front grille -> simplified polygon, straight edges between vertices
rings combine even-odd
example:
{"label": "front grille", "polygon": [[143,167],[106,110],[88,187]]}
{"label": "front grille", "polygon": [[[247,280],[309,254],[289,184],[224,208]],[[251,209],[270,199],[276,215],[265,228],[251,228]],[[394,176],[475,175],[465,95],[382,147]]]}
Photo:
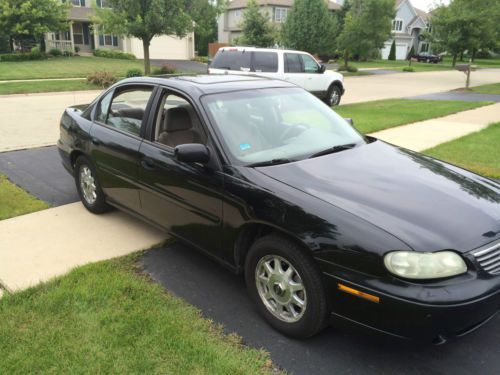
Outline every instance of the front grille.
{"label": "front grille", "polygon": [[495,275],[500,274],[500,243],[496,244],[483,250],[476,251],[472,253],[475,258],[479,264],[487,273]]}

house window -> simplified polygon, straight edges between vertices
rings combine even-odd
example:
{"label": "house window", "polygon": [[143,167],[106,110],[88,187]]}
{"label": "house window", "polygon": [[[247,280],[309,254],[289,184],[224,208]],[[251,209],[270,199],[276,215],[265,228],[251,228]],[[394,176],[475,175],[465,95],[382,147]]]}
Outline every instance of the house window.
{"label": "house window", "polygon": [[83,31],[83,25],[80,23],[74,23],[72,27],[73,27],[73,38],[74,44],[84,44]]}
{"label": "house window", "polygon": [[429,43],[423,42],[421,45],[420,52],[429,52]]}
{"label": "house window", "polygon": [[282,23],[286,21],[287,15],[287,8],[280,8],[276,7],[275,10],[275,16],[274,18],[275,22],[280,23]]}
{"label": "house window", "polygon": [[118,40],[117,36],[115,36],[108,34],[100,34],[99,37],[99,45],[102,46],[113,46],[117,47],[118,45]]}
{"label": "house window", "polygon": [[426,26],[426,31],[429,33],[433,32],[432,31],[432,26],[429,22]]}
{"label": "house window", "polygon": [[85,7],[85,0],[72,0],[72,4],[75,6]]}
{"label": "house window", "polygon": [[97,7],[102,8],[110,8],[112,7],[108,4],[108,0],[96,0],[96,3]]}
{"label": "house window", "polygon": [[396,19],[392,21],[392,31],[398,32],[402,31],[403,27],[403,20],[400,19]]}
{"label": "house window", "polygon": [[241,10],[236,10],[234,13],[235,18],[239,18],[241,15]]}

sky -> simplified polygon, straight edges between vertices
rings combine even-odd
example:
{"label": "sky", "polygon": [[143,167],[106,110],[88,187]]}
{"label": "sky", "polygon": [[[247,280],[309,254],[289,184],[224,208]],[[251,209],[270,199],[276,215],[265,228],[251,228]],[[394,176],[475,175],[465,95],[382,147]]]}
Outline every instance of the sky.
{"label": "sky", "polygon": [[436,4],[442,3],[447,4],[449,4],[450,0],[410,0],[410,1],[414,7],[427,11],[428,11],[436,6]]}

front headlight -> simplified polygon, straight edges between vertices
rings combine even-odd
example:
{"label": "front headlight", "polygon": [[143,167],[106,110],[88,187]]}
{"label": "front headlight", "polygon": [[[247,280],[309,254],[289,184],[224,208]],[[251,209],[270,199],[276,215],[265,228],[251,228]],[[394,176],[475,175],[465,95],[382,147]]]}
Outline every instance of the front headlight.
{"label": "front headlight", "polygon": [[386,254],[384,261],[386,268],[392,273],[401,277],[413,279],[429,279],[449,277],[461,274],[467,272],[467,267],[461,256],[454,252],[450,251],[444,251],[432,253],[421,253],[409,251],[396,251]]}

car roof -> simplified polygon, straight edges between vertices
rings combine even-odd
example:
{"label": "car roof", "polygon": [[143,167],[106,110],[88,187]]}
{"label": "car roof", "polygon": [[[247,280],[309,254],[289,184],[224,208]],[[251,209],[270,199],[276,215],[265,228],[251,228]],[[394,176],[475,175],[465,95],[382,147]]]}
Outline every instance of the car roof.
{"label": "car roof", "polygon": [[253,75],[205,74],[203,75],[191,75],[164,77],[139,77],[126,79],[119,82],[118,85],[151,83],[183,91],[194,96],[201,96],[201,95],[253,89],[275,88],[280,87],[296,88],[297,86],[288,82],[276,79],[272,79]]}
{"label": "car roof", "polygon": [[293,53],[308,54],[309,56],[309,53],[305,51],[295,50],[285,49],[281,49],[265,48],[249,46],[224,46],[226,47],[222,47],[217,51],[253,51],[272,52],[276,52]]}

